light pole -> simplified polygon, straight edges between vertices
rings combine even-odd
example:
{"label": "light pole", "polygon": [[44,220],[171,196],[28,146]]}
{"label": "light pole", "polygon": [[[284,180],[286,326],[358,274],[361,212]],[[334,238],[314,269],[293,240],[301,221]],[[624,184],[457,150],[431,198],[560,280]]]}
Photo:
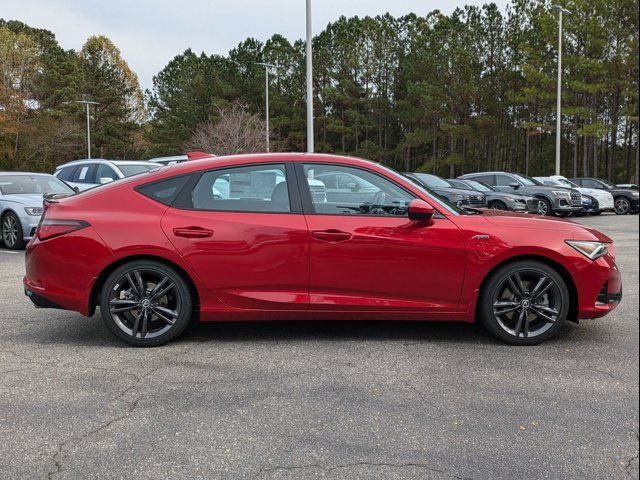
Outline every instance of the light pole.
{"label": "light pole", "polygon": [[312,34],[311,11],[311,0],[306,0],[306,75],[307,97],[307,152],[312,153],[314,152],[314,127],[313,123],[314,119],[313,112],[313,80],[312,57]]}
{"label": "light pole", "polygon": [[86,100],[78,100],[73,102],[87,105],[86,106],[86,115],[87,137],[87,158],[91,160],[91,149],[90,128],[90,118],[89,105],[99,105],[99,102],[92,101]]}
{"label": "light pole", "polygon": [[570,11],[558,5],[552,5],[553,9],[558,11],[558,60],[557,83],[557,107],[556,130],[556,151],[555,174],[560,176],[561,172],[561,105],[562,83],[562,48],[563,26],[563,14],[570,14]]}
{"label": "light pole", "polygon": [[263,62],[259,62],[255,64],[265,68],[265,107],[266,129],[266,152],[269,153],[270,151],[270,137],[269,114],[269,68],[279,68],[275,65]]}

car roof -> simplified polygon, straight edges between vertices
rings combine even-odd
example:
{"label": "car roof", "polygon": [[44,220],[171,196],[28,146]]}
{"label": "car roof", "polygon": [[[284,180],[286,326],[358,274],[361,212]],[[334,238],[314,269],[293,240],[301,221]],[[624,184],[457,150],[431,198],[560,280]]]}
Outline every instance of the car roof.
{"label": "car roof", "polygon": [[51,175],[46,173],[26,172],[14,172],[16,171],[6,172],[0,171],[0,176],[17,176],[21,175],[38,176],[53,176]]}
{"label": "car roof", "polygon": [[89,163],[96,163],[117,165],[148,165],[153,162],[144,161],[140,160],[135,161],[119,160],[95,159],[80,159],[78,160],[74,160],[58,166],[57,165],[56,170],[69,166],[86,164]]}

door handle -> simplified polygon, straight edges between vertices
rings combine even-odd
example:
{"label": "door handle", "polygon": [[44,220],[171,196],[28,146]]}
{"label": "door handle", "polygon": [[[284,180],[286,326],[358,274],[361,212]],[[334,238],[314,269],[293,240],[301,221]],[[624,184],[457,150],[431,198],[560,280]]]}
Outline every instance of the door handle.
{"label": "door handle", "polygon": [[350,240],[353,236],[349,233],[338,230],[332,229],[321,231],[313,231],[312,236],[316,239],[323,241],[330,242],[341,242]]}
{"label": "door handle", "polygon": [[178,237],[191,238],[208,238],[212,236],[214,232],[211,230],[196,226],[189,226],[191,227],[175,228],[173,230],[174,235]]}

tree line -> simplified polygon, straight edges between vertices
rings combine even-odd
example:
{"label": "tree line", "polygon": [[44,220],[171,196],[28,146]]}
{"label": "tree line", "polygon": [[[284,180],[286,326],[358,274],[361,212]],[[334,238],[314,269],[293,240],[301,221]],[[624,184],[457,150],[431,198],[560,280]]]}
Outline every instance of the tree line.
{"label": "tree line", "polygon": [[[448,16],[438,11],[420,15],[339,18],[314,37],[314,102],[316,151],[359,156],[384,163],[399,170],[420,170],[450,177],[475,170],[507,170],[539,175],[552,173],[555,160],[555,119],[558,18],[549,1],[513,0],[504,12],[494,4],[460,7]],[[264,42],[249,37],[226,55],[196,53],[189,49],[174,58],[153,79],[153,87],[143,93],[135,76],[111,41],[104,36],[91,37],[79,51],[62,50],[52,33],[17,22],[0,20],[0,169],[51,170],[55,164],[86,156],[84,106],[73,102],[86,97],[99,103],[92,108],[92,149],[96,157],[128,159],[177,154],[200,145],[215,149],[219,144],[211,140],[230,128],[225,119],[246,115],[243,131],[263,128],[265,76],[261,61],[276,65],[270,76],[271,151],[304,151],[306,143],[305,44],[301,39],[293,43],[277,33]],[[625,182],[638,178],[638,111],[639,105],[638,0],[566,0],[561,4],[572,13],[564,21],[562,151],[563,175],[595,175]],[[254,131],[249,141],[238,143],[245,149],[261,149]],[[214,153],[229,153],[223,144]]]}

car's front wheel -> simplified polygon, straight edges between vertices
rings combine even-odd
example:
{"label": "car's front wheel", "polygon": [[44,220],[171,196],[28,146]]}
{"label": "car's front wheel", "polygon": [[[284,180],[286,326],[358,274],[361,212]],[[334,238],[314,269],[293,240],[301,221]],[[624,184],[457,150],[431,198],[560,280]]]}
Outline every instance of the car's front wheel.
{"label": "car's front wheel", "polygon": [[628,199],[624,197],[616,197],[614,200],[614,210],[616,214],[621,215],[625,215],[629,213],[631,209],[631,205]]}
{"label": "car's front wheel", "polygon": [[496,200],[489,203],[488,207],[489,209],[500,210],[508,210],[508,208],[506,204],[501,201]]}
{"label": "car's front wheel", "polygon": [[516,345],[535,345],[547,340],[557,333],[567,318],[570,304],[570,296],[566,283],[558,272],[546,264],[536,261],[523,260],[508,264],[495,271],[487,280],[480,293],[478,312],[480,320],[486,329],[495,337],[508,343]]}
{"label": "car's front wheel", "polygon": [[550,216],[553,214],[551,202],[545,198],[539,198],[538,214],[546,216]]}
{"label": "car's front wheel", "polygon": [[2,239],[6,247],[13,250],[21,249],[24,245],[23,232],[20,220],[13,212],[9,212],[2,217],[1,228]]}
{"label": "car's front wheel", "polygon": [[173,268],[159,262],[143,260],[131,262],[119,267],[109,275],[101,290],[100,307],[103,321],[112,333],[130,345],[147,347],[160,345],[174,339],[183,332],[191,320],[193,308],[193,301],[190,287],[183,275]]}

